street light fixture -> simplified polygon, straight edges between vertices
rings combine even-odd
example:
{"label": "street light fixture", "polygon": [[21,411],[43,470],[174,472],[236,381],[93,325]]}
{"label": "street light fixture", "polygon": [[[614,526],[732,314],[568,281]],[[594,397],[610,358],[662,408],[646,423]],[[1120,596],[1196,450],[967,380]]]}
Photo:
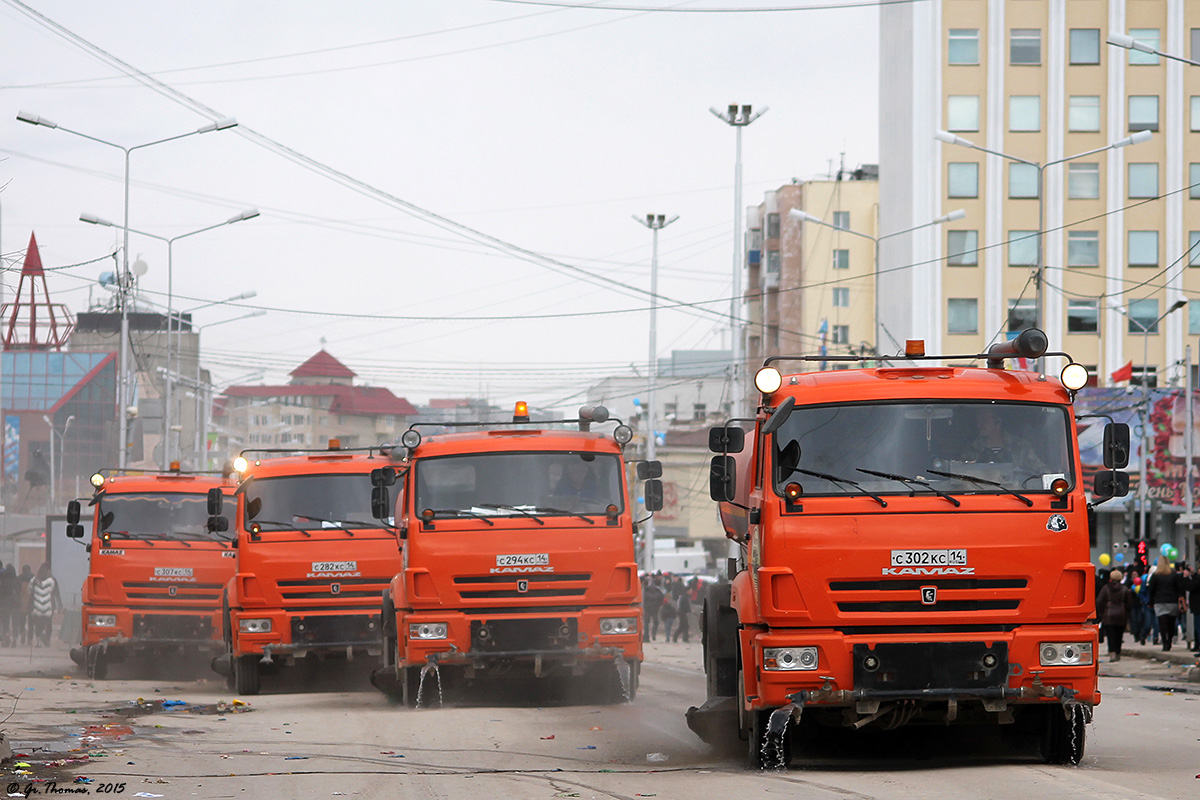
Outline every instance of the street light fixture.
{"label": "street light fixture", "polygon": [[1143,337],[1143,363],[1141,376],[1142,400],[1139,416],[1142,431],[1141,454],[1141,472],[1138,488],[1139,512],[1139,538],[1146,539],[1146,523],[1147,485],[1149,459],[1148,404],[1149,400],[1148,371],[1148,338],[1152,329],[1157,329],[1157,324],[1171,314],[1187,306],[1189,301],[1181,299],[1177,301],[1165,312],[1152,322],[1144,324],[1129,314],[1126,308],[1110,304],[1111,309],[1124,316],[1141,330]]}
{"label": "street light fixture", "polygon": [[[164,236],[134,229],[125,229],[129,232],[166,242],[168,246],[168,289],[167,318],[168,324],[167,355],[163,425],[164,436],[163,461],[166,466],[172,462],[170,437],[172,410],[172,356],[178,345],[175,331],[179,327],[176,323],[173,307],[173,245],[175,241],[239,222],[259,217],[260,213],[257,209],[248,209],[221,222],[171,237]],[[80,215],[80,221],[91,224],[110,227],[121,227],[110,221],[92,214],[84,213]],[[241,295],[230,300],[244,299],[246,295]]]}
{"label": "street light fixture", "polygon": [[962,209],[957,209],[925,223],[902,230],[889,233],[877,237],[827,222],[803,210],[793,208],[787,213],[790,218],[823,226],[871,240],[874,244],[874,271],[876,283],[875,300],[875,354],[879,355],[879,292],[878,288],[879,268],[879,243],[883,240],[915,231],[924,228],[960,220],[966,217],[966,211]]}
{"label": "street light fixture", "polygon": [[1200,66],[1200,62],[1183,57],[1170,54],[1159,50],[1126,34],[1116,33],[1111,33],[1106,40],[1108,44],[1122,48],[1154,55],[1195,66]]}
{"label": "street light fixture", "polygon": [[[197,397],[196,412],[197,417],[195,445],[196,453],[206,453],[201,459],[200,468],[205,469],[209,468],[207,453],[207,442],[209,422],[212,409],[212,391],[215,387],[211,384],[204,384],[201,380],[200,358],[196,359],[195,377]],[[265,309],[259,309],[239,316],[217,321],[196,327],[197,335],[206,328],[255,317],[263,316],[268,313]],[[251,291],[232,299],[242,299],[255,296],[255,292]]]}
{"label": "street light fixture", "polygon": [[129,343],[128,298],[131,283],[128,256],[130,176],[130,156],[133,151],[199,134],[230,129],[237,126],[236,118],[230,117],[222,118],[188,132],[132,146],[126,146],[61,126],[50,120],[23,110],[18,112],[17,119],[28,124],[59,130],[101,144],[122,150],[124,154],[124,211],[122,228],[124,232],[122,273],[118,285],[118,298],[121,314],[120,371],[118,385],[119,437],[118,467],[123,468],[127,465],[128,449],[128,416],[125,412],[128,403],[129,387]]}
{"label": "street light fixture", "polygon": [[1038,225],[1037,240],[1037,260],[1034,279],[1036,292],[1035,309],[1035,326],[1044,330],[1044,215],[1045,211],[1044,190],[1044,172],[1047,167],[1057,165],[1109,150],[1118,149],[1148,141],[1153,137],[1151,131],[1139,131],[1105,146],[1053,160],[1044,162],[1033,161],[981,146],[947,131],[939,130],[934,134],[934,138],[945,143],[976,150],[1015,162],[1032,166],[1037,170]]}

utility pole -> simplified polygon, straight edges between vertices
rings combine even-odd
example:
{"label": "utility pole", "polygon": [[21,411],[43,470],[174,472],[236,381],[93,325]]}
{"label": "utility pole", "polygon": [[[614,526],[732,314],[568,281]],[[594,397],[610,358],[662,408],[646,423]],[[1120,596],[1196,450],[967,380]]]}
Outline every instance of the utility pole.
{"label": "utility pole", "polygon": [[[658,234],[661,229],[676,221],[680,217],[674,216],[669,219],[664,215],[647,214],[644,219],[634,216],[634,220],[652,231],[651,288],[651,300],[649,334],[649,357],[646,420],[646,460],[655,461],[656,453],[655,424],[655,412],[656,406],[655,393],[657,354],[656,327],[657,305]],[[644,568],[649,574],[654,569],[654,549],[655,533],[652,515],[643,525],[643,537],[644,547],[643,558]]]}
{"label": "utility pole", "polygon": [[744,370],[744,345],[741,321],[743,255],[742,222],[744,211],[742,207],[742,162],[741,153],[742,130],[767,112],[767,106],[754,113],[751,105],[730,104],[724,113],[714,108],[709,109],[716,117],[734,128],[736,133],[734,192],[734,233],[732,291],[730,308],[731,382],[734,416],[744,416],[745,394],[743,388]]}

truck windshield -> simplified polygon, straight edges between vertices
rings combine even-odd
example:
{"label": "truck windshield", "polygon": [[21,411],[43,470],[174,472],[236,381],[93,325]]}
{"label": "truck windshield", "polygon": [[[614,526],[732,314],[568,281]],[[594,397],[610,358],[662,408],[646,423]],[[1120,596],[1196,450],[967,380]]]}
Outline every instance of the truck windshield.
{"label": "truck windshield", "polygon": [[244,483],[242,491],[245,495],[246,523],[256,523],[261,531],[378,528],[379,523],[370,519],[371,499],[371,484],[368,475],[354,473],[326,474],[296,475],[255,478]]}
{"label": "truck windshield", "polygon": [[468,515],[500,516],[603,515],[610,504],[624,511],[620,460],[616,455],[570,452],[505,452],[435,457],[421,460],[416,464],[414,508],[417,513],[430,509],[452,516],[458,511]]}
{"label": "truck windshield", "polygon": [[101,532],[106,532],[113,538],[124,538],[170,540],[195,540],[228,541],[228,533],[213,533],[207,530],[207,500],[205,494],[185,493],[128,493],[124,494],[105,494],[98,503],[101,519],[106,520],[111,513],[111,519]]}
{"label": "truck windshield", "polygon": [[[927,401],[910,403],[856,404],[806,407],[798,405],[774,438],[774,480],[777,492],[790,482],[800,482],[804,495],[843,494],[853,490],[828,478],[856,481],[863,489],[880,494],[909,494],[920,489],[920,483],[946,493],[1034,493],[1048,491],[1054,479],[1063,478],[1074,484],[1069,418],[1065,407],[1051,405],[949,401]],[[823,478],[799,470],[823,473]]]}

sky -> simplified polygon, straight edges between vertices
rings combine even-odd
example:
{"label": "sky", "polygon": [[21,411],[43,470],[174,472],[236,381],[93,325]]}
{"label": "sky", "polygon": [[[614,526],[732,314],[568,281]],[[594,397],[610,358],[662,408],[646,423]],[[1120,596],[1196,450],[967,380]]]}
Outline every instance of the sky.
{"label": "sky", "polygon": [[[878,8],[761,12],[748,9],[830,4],[825,0],[603,0],[602,6],[726,10],[709,14],[569,8],[499,0],[426,0],[185,4],[123,0],[0,0],[0,240],[5,298],[11,298],[31,231],[36,235],[52,298],[78,312],[112,299],[97,278],[117,267],[121,230],[79,222],[83,212],[122,224],[123,152],[62,129],[129,147],[189,133],[221,117],[236,117],[239,126],[133,150],[128,228],[168,238],[206,228],[255,207],[260,217],[181,238],[174,243],[170,285],[175,309],[195,310],[204,362],[217,383],[286,382],[288,372],[323,346],[357,373],[359,383],[385,386],[418,405],[433,397],[483,397],[503,405],[522,398],[538,409],[571,409],[589,386],[610,375],[645,374],[648,357],[651,233],[631,217],[654,213],[680,217],[659,234],[657,353],[727,347],[733,252],[734,131],[708,111],[735,103],[770,109],[743,132],[743,206],[761,203],[763,193],[786,183],[877,160]],[[169,277],[165,242],[131,233],[129,256],[147,263],[138,288],[142,301],[166,307]],[[54,121],[60,129],[21,123],[19,110]],[[251,290],[252,299],[220,303]]]}

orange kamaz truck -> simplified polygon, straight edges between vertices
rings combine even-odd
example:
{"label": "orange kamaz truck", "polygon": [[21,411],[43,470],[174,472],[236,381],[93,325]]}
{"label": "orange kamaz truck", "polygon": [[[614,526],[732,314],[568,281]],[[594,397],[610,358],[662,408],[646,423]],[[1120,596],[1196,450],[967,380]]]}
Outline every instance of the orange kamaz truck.
{"label": "orange kamaz truck", "polygon": [[[232,491],[219,476],[183,473],[174,463],[171,470],[163,473],[102,471],[91,476],[94,489],[92,536],[88,545],[89,573],[82,588],[81,644],[69,654],[93,678],[105,678],[110,663],[125,661],[130,654],[148,661],[174,653],[193,654],[206,659],[221,649],[220,599],[223,586],[234,571],[236,554],[227,533],[209,528],[206,504],[208,492]],[[67,536],[78,539],[83,536],[78,499],[69,502]]]}
{"label": "orange kamaz truck", "polygon": [[[710,431],[711,489],[729,538],[741,546],[729,582],[712,586],[703,606],[703,636],[708,702],[686,714],[693,731],[711,741],[736,732],[746,743],[752,765],[786,765],[792,747],[824,726],[893,728],[905,725],[998,725],[1041,744],[1041,754],[1051,763],[1078,763],[1094,705],[1098,704],[1093,566],[1089,556],[1089,534],[1095,519],[1082,483],[1072,399],[1087,380],[1087,370],[1061,352],[1045,356],[1046,336],[1032,328],[981,355],[925,356],[920,341],[895,365],[782,374],[772,363],[859,361],[856,357],[770,358],[755,380],[762,398],[749,433],[735,421]],[[1105,430],[1105,467],[1091,489],[1095,502],[1127,493],[1128,426],[1110,423]],[[1004,368],[1010,359],[1068,358],[1060,377]]]}
{"label": "orange kamaz truck", "polygon": [[[371,471],[388,462],[378,451],[343,451],[335,438],[323,451],[246,451],[233,462],[240,479],[235,493],[236,573],[229,579],[221,598],[225,654],[213,660],[213,669],[227,676],[238,694],[257,694],[263,667],[294,664],[297,659],[346,659],[380,655],[379,597],[401,565],[397,540],[390,530],[370,517]],[[222,495],[210,492],[210,514],[222,514]]]}
{"label": "orange kamaz truck", "polygon": [[[642,656],[642,597],[635,552],[636,511],[630,499],[623,451],[633,434],[624,424],[607,433],[590,431],[592,425],[610,420],[604,407],[581,408],[578,430],[553,429],[551,424],[530,421],[525,403],[518,403],[512,424],[456,423],[446,432],[422,437],[415,426],[406,431],[393,455],[395,465],[373,474],[375,514],[388,517],[403,548],[403,565],[383,594],[384,660],[372,679],[377,687],[409,704],[437,702],[443,677],[448,683],[510,677],[559,678],[589,687],[602,702],[616,702],[636,695]],[[645,505],[650,512],[662,506],[658,462],[639,462],[639,478],[646,478]],[[394,506],[387,496],[394,484]],[[454,433],[454,427],[476,428]]]}

